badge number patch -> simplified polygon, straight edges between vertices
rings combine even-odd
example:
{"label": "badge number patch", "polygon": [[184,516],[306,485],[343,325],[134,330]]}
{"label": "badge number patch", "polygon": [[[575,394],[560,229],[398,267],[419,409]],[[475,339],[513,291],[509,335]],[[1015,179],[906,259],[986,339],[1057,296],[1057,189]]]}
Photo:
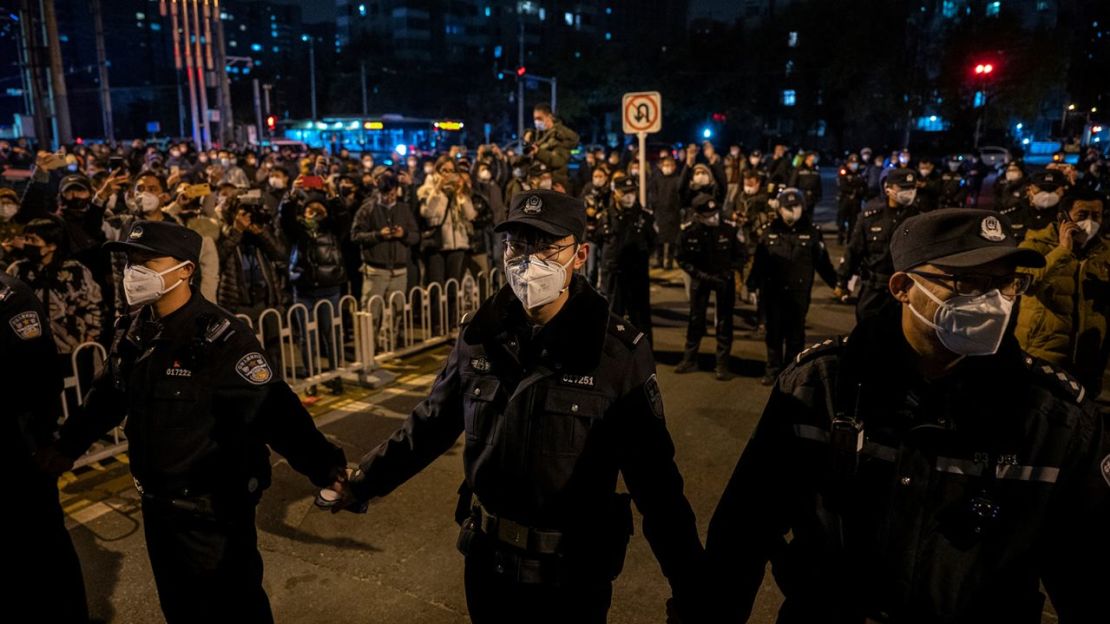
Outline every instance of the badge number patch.
{"label": "badge number patch", "polygon": [[38,314],[34,311],[27,311],[16,315],[9,319],[9,324],[18,337],[22,340],[30,340],[38,338],[42,335],[42,325]]}
{"label": "badge number patch", "polygon": [[257,385],[261,385],[269,382],[273,375],[270,367],[264,356],[257,352],[252,352],[242,357],[236,365],[236,372],[248,382]]}

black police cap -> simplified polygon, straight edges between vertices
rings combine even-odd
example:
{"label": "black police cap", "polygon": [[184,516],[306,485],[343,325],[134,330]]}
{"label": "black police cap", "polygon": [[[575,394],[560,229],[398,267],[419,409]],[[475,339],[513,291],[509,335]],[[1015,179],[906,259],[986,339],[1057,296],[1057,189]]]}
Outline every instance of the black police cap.
{"label": "black police cap", "polygon": [[164,221],[134,221],[120,241],[108,241],[102,246],[109,251],[140,251],[193,262],[198,265],[202,241],[201,235],[187,227]]}
{"label": "black police cap", "polygon": [[633,192],[639,189],[639,183],[638,176],[627,175],[619,179],[615,184],[615,190],[623,192]]}
{"label": "black police cap", "polygon": [[919,178],[918,173],[912,169],[902,168],[895,168],[888,173],[885,179],[885,185],[890,186],[896,186],[902,188],[915,188]]}
{"label": "black police cap", "polygon": [[1030,176],[1029,183],[1035,186],[1042,191],[1053,191],[1068,184],[1068,180],[1064,173],[1055,169],[1049,169],[1047,170],[1039,171]]}
{"label": "black police cap", "polygon": [[1013,235],[1010,221],[1006,216],[990,210],[956,208],[935,210],[906,219],[898,228],[891,242],[890,247],[895,271],[905,271],[927,263],[945,267],[964,268],[982,265],[1002,259],[1011,260],[1015,266],[1040,268],[1045,266],[1045,258],[1034,250],[1019,247],[1017,239]]}
{"label": "black police cap", "polygon": [[561,238],[572,234],[580,241],[584,236],[586,225],[585,205],[582,200],[554,190],[537,189],[517,193],[511,198],[509,211],[506,220],[496,226],[495,231],[502,232],[514,225],[524,225]]}

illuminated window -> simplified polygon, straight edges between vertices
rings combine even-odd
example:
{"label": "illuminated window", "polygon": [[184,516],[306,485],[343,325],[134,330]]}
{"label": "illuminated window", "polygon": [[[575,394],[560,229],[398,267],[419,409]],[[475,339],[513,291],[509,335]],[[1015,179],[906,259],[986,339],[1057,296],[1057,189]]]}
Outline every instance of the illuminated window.
{"label": "illuminated window", "polygon": [[788,89],[782,91],[782,103],[784,106],[791,107],[795,106],[796,102],[796,91],[792,89]]}
{"label": "illuminated window", "polygon": [[1001,2],[996,0],[992,2],[988,2],[986,6],[986,16],[990,17],[999,15],[1000,10]]}
{"label": "illuminated window", "polygon": [[944,0],[942,6],[942,15],[946,18],[953,18],[957,15],[958,9],[955,0]]}
{"label": "illuminated window", "polygon": [[798,34],[796,31],[788,32],[787,42],[789,47],[793,48],[797,46],[798,40]]}

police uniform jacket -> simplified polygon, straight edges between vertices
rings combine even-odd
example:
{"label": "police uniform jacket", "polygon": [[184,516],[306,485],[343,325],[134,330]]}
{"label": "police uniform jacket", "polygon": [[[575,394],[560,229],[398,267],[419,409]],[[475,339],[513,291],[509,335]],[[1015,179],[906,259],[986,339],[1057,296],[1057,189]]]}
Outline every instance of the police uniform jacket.
{"label": "police uniform jacket", "polygon": [[1038,583],[1044,582],[1062,622],[1110,622],[1105,592],[1110,585],[1110,569],[1105,565],[1110,521],[1110,454],[1100,417],[1090,406],[1082,386],[1053,366],[1023,353],[1009,335],[996,356],[963,358],[946,376],[927,382],[917,371],[913,351],[902,335],[898,315],[882,315],[862,322],[847,340],[833,339],[804,351],[778,380],[754,436],[747,444],[710,525],[707,548],[712,570],[730,596],[719,622],[738,622],[750,608],[768,560],[785,598],[779,622],[862,622],[865,616],[881,622],[1040,622],[1043,602]]}
{"label": "police uniform jacket", "polygon": [[677,256],[680,267],[694,279],[704,279],[708,277],[723,277],[731,281],[731,272],[742,268],[747,254],[744,242],[735,222],[723,218],[718,226],[710,226],[696,220],[688,221],[682,225]]}
{"label": "police uniform jacket", "polygon": [[0,456],[5,467],[29,468],[31,455],[40,447],[52,442],[60,409],[58,397],[62,389],[62,379],[58,373],[57,354],[48,319],[43,306],[30,287],[13,277],[0,272],[0,345],[3,355],[0,359],[0,391],[5,403],[0,435]]}
{"label": "police uniform jacket", "polygon": [[770,225],[760,240],[747,284],[748,288],[762,290],[765,296],[778,292],[803,293],[807,301],[812,290],[815,272],[831,287],[835,287],[837,277],[819,229],[806,218],[789,226],[780,218],[776,218]]}
{"label": "police uniform jacket", "polygon": [[386,495],[450,448],[464,433],[463,460],[466,486],[488,512],[532,528],[560,532],[559,554],[574,576],[592,580],[605,573],[604,558],[613,534],[607,528],[619,474],[643,516],[643,531],[672,586],[688,581],[702,555],[692,510],[683,493],[683,482],[673,458],[674,448],[663,418],[663,408],[650,345],[644,334],[609,312],[607,301],[577,274],[570,285],[570,298],[553,320],[540,328],[530,325],[517,298],[507,286],[484,303],[466,325],[431,391],[390,439],[365,456],[350,483],[360,500]]}
{"label": "police uniform jacket", "polygon": [[842,287],[846,286],[852,275],[859,274],[861,279],[868,283],[881,284],[885,289],[885,283],[894,272],[889,246],[890,241],[898,225],[907,218],[915,215],[918,211],[915,206],[889,208],[885,196],[869,201],[856,223],[843,259],[838,269],[839,282]]}
{"label": "police uniform jacket", "polygon": [[158,496],[224,495],[237,500],[257,499],[270,481],[269,445],[284,456],[293,468],[321,487],[330,485],[345,467],[344,452],[323,437],[293,391],[274,372],[248,325],[195,292],[186,304],[163,319],[155,319],[148,305],[131,319],[123,318],[126,329],[114,343],[106,372],[97,379],[80,412],[64,424],[60,450],[74,457],[125,417],[131,472],[146,495]]}

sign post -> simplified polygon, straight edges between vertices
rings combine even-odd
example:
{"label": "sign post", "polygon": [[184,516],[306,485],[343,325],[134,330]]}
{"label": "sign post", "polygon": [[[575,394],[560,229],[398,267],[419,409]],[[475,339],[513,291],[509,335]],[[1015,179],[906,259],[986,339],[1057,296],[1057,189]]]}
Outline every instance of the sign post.
{"label": "sign post", "polygon": [[646,139],[648,134],[660,132],[661,128],[661,96],[659,92],[633,92],[624,94],[622,101],[622,113],[623,131],[627,134],[636,134],[638,139],[639,169],[639,196],[641,208],[647,209],[646,192],[647,169],[646,150]]}

